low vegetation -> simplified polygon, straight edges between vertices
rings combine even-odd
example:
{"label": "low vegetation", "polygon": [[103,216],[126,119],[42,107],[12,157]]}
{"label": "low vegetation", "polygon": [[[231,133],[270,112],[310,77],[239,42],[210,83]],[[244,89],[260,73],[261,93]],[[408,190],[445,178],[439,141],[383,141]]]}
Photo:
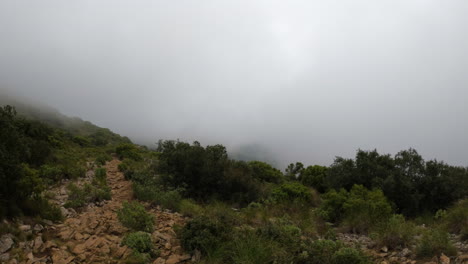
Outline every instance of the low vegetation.
{"label": "low vegetation", "polygon": [[154,217],[149,213],[146,210],[140,203],[136,202],[124,202],[122,208],[117,213],[119,221],[126,227],[134,231],[142,231],[151,233],[154,229]]}

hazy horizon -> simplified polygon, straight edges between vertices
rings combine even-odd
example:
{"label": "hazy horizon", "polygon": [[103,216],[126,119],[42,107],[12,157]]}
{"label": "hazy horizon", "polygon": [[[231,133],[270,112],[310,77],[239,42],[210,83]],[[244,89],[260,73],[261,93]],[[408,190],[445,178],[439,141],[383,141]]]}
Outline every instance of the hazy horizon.
{"label": "hazy horizon", "polygon": [[307,165],[315,164],[330,165],[335,156],[353,157],[358,148],[392,154],[413,147],[427,160],[436,159],[455,165],[468,166],[468,107],[466,103],[468,96],[468,1],[401,0],[385,1],[360,0],[351,2],[343,1],[144,1],[103,0],[99,1],[29,1],[5,0],[0,2],[0,91],[5,91],[49,105],[70,116],[76,116],[129,137],[138,144],[150,144],[162,139],[198,140],[204,144],[224,144],[230,151],[255,145],[270,159],[277,160],[282,170],[287,163],[300,161]]}

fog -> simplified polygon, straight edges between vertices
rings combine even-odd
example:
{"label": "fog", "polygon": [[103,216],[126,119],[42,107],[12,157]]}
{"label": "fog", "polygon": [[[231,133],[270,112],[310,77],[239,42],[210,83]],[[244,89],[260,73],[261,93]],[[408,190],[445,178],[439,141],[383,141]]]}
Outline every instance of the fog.
{"label": "fog", "polygon": [[254,0],[236,1],[215,0],[196,1],[116,0],[44,1],[0,0],[0,89],[45,103],[68,115],[80,117],[129,137],[137,143],[152,144],[159,139],[199,140],[203,144],[221,143],[234,151],[257,145],[267,160],[276,160],[282,167],[291,162],[329,165],[336,156],[353,157],[358,148],[392,154],[410,147],[416,148],[424,158],[443,160],[455,165],[468,166],[468,2],[464,0],[386,0],[258,1]]}

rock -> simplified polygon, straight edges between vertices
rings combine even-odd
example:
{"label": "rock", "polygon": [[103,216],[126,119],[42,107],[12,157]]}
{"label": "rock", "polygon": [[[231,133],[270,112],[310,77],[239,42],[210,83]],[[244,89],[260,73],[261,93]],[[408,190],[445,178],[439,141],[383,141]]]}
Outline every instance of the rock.
{"label": "rock", "polygon": [[34,249],[35,251],[39,250],[39,249],[43,244],[42,236],[37,236],[34,241]]}
{"label": "rock", "polygon": [[19,225],[19,230],[23,232],[27,232],[31,231],[31,226],[29,225],[21,225],[20,227]]}
{"label": "rock", "polygon": [[442,253],[439,259],[440,264],[450,264],[450,258],[446,256],[446,255]]}
{"label": "rock", "polygon": [[431,261],[430,262],[426,262],[423,264],[439,264],[437,262]]}
{"label": "rock", "polygon": [[386,261],[382,261],[382,262],[379,263],[381,264],[390,264]]}
{"label": "rock", "polygon": [[455,261],[456,264],[468,264],[468,255],[460,255],[460,257],[459,255]]}
{"label": "rock", "polygon": [[0,254],[2,254],[9,250],[13,246],[14,242],[10,234],[7,234],[0,237]]}
{"label": "rock", "polygon": [[53,222],[49,220],[45,219],[41,221],[43,222],[43,223],[50,226],[53,225]]}
{"label": "rock", "polygon": [[399,254],[400,257],[407,257],[411,254],[411,250],[407,249],[409,248],[404,248]]}
{"label": "rock", "polygon": [[18,264],[18,261],[15,259],[13,259],[9,261],[8,264]]}
{"label": "rock", "polygon": [[44,228],[42,225],[38,224],[36,224],[33,229],[35,232],[41,232]]}
{"label": "rock", "polygon": [[63,216],[67,217],[69,214],[68,210],[66,208],[62,207],[60,207],[60,210]]}
{"label": "rock", "polygon": [[192,262],[196,262],[200,261],[201,257],[201,253],[200,251],[196,249],[194,252],[193,256],[192,257]]}
{"label": "rock", "polygon": [[10,254],[8,253],[3,253],[5,254],[1,254],[0,257],[0,262],[5,262],[9,260],[10,258]]}
{"label": "rock", "polygon": [[381,248],[380,251],[386,253],[388,252],[388,248],[385,246]]}
{"label": "rock", "polygon": [[166,264],[166,261],[162,258],[160,257],[156,259],[153,263],[154,264]]}

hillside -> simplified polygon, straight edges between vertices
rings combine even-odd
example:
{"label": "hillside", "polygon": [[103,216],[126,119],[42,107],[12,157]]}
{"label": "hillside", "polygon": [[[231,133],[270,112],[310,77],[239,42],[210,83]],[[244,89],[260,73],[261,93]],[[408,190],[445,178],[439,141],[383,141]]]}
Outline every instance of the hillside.
{"label": "hillside", "polygon": [[321,263],[329,264],[363,263],[468,263],[468,169],[433,160],[425,161],[414,149],[404,150],[394,155],[358,150],[354,159],[337,158],[330,166],[305,166],[299,162],[289,165],[284,173],[267,163],[258,161],[241,161],[232,159],[223,145],[202,146],[199,142],[161,141],[155,151],[131,143],[128,139],[79,119],[71,119],[51,109],[41,111],[18,103],[18,116],[10,106],[0,108],[0,219],[0,263],[156,263],[160,264],[193,263]]}

